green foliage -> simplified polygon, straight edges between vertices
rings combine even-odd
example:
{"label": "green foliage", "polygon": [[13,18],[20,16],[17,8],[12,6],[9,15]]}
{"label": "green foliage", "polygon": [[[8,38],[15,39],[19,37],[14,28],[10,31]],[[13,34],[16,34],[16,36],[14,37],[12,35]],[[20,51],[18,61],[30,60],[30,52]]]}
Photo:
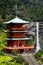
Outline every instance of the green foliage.
{"label": "green foliage", "polygon": [[[0,18],[1,22],[3,19],[3,21],[7,21],[15,17],[16,15],[16,9],[15,5],[17,2],[18,8],[17,6],[18,10],[17,15],[21,18],[27,20],[38,21],[42,21],[43,19],[43,1],[41,0],[3,0],[1,1],[0,2],[0,12],[1,20]],[[39,13],[40,13],[40,14],[39,15]]]}
{"label": "green foliage", "polygon": [[31,40],[32,41],[27,41],[27,45],[29,46],[33,45],[33,41]]}
{"label": "green foliage", "polygon": [[43,65],[42,64],[41,60],[38,61],[39,65]]}
{"label": "green foliage", "polygon": [[25,60],[24,59],[21,55],[18,55],[16,58],[16,62],[21,64],[24,63]]}
{"label": "green foliage", "polygon": [[[0,62],[9,62],[9,61],[13,60],[13,58],[8,56],[0,56],[0,60],[2,60]],[[3,61],[3,59],[4,59],[4,60]]]}
{"label": "green foliage", "polygon": [[36,54],[35,52],[35,56],[37,59],[41,57],[42,54],[43,56],[43,50],[39,50]]}
{"label": "green foliage", "polygon": [[29,62],[26,62],[24,58],[22,57],[24,56],[18,55],[15,59],[17,63],[19,63],[23,65],[24,64],[25,65],[29,65]]}
{"label": "green foliage", "polygon": [[[32,38],[33,39],[26,42],[28,46],[29,45],[30,46],[35,44],[36,39],[34,35]],[[30,38],[31,38],[31,37],[30,36]]]}
{"label": "green foliage", "polygon": [[40,40],[43,45],[43,36],[41,36]]}
{"label": "green foliage", "polygon": [[[1,50],[0,52],[0,64],[3,65],[22,65],[24,62],[24,65],[29,65],[29,62],[26,62],[22,56],[20,55],[18,55],[15,59],[10,56],[5,55]],[[3,61],[3,59],[4,59],[4,60]]]}
{"label": "green foliage", "polygon": [[6,36],[7,37],[5,33],[4,32],[0,32],[0,50],[2,50],[5,44],[7,44],[7,42],[5,40]]}
{"label": "green foliage", "polygon": [[34,54],[36,55],[34,55],[36,59],[37,59],[39,63],[43,63],[43,49],[41,50],[40,50],[36,53]]}
{"label": "green foliage", "polygon": [[0,50],[0,56],[4,56],[4,54],[2,50]]}
{"label": "green foliage", "polygon": [[16,62],[12,57],[8,56],[0,56],[0,65],[21,65],[21,64]]}

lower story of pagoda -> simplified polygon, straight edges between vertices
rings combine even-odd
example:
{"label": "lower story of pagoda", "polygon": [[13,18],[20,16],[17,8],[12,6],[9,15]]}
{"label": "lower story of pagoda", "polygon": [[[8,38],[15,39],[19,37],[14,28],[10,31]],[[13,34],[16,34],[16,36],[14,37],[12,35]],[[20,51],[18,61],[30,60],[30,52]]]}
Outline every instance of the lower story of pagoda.
{"label": "lower story of pagoda", "polygon": [[[28,52],[33,49],[34,49],[34,45],[28,46],[26,40],[27,42],[27,37],[25,40],[24,37],[22,41],[20,37],[19,39],[17,38],[9,40],[7,38],[7,44],[4,48],[5,51],[8,52],[13,52],[11,51],[16,50],[17,54],[18,52],[21,53],[26,52],[26,54],[28,50]],[[30,39],[29,37],[28,39]],[[16,39],[18,40],[15,40]]]}
{"label": "lower story of pagoda", "polygon": [[16,50],[17,53],[21,53],[26,52],[26,53],[32,51],[30,50],[34,49],[34,45],[30,45],[32,46],[28,46],[16,47],[11,47],[5,46],[4,49],[5,50],[8,52],[10,52],[14,50]]}

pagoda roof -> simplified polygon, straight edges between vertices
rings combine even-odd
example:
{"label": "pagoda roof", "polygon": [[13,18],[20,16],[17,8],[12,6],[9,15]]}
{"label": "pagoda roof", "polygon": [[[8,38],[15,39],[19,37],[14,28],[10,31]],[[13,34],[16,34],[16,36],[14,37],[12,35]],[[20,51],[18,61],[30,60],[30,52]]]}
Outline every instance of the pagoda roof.
{"label": "pagoda roof", "polygon": [[7,38],[7,40],[31,40],[33,38]]}
{"label": "pagoda roof", "polygon": [[6,24],[13,23],[29,23],[29,21],[26,21],[21,19],[17,17],[7,22],[3,22]]}
{"label": "pagoda roof", "polygon": [[27,30],[25,31],[3,31],[6,32],[26,32],[26,33],[30,31]]}

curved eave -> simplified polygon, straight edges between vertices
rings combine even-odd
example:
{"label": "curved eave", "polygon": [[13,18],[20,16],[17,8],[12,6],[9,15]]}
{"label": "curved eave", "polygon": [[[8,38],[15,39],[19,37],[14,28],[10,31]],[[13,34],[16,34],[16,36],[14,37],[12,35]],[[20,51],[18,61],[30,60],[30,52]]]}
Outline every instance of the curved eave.
{"label": "curved eave", "polygon": [[31,40],[33,38],[8,38],[5,40]]}
{"label": "curved eave", "polygon": [[5,22],[4,24],[12,24],[10,23],[18,24],[29,24],[29,22],[22,23],[21,21],[21,23],[17,22],[18,23],[14,22],[9,22],[9,23]]}
{"label": "curved eave", "polygon": [[6,32],[30,32],[28,31],[3,31]]}
{"label": "curved eave", "polygon": [[4,22],[4,24],[15,23],[26,24],[30,23],[28,22],[30,21],[26,21],[21,19],[17,17],[7,22]]}

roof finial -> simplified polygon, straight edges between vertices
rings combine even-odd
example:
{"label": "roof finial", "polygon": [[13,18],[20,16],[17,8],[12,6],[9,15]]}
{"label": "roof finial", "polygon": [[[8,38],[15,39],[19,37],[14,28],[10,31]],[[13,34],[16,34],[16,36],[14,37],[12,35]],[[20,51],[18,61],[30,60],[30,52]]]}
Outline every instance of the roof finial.
{"label": "roof finial", "polygon": [[16,9],[16,19],[17,17],[17,4],[15,5]]}

